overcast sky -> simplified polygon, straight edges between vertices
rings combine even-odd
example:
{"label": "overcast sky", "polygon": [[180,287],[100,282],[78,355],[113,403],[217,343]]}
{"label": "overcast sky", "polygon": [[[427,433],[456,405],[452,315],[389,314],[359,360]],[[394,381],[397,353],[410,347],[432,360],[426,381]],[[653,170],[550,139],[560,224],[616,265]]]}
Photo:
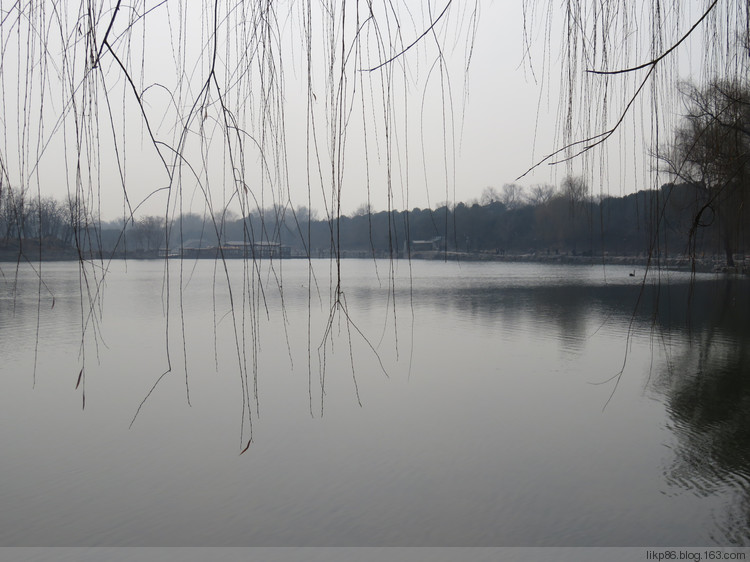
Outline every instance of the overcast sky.
{"label": "overcast sky", "polygon": [[[206,106],[186,122],[208,73],[213,42],[209,27],[214,13],[201,2],[136,2],[134,10],[122,8],[108,38],[121,62],[104,48],[94,79],[85,80],[85,56],[95,57],[80,31],[86,20],[70,2],[68,14],[49,13],[40,8],[28,17],[3,21],[4,60],[1,78],[5,134],[2,149],[5,182],[33,193],[59,197],[78,192],[108,220],[137,208],[137,214],[163,214],[167,202],[173,212],[203,212],[207,199],[215,212],[227,206],[237,212],[291,202],[295,207],[309,204],[323,215],[332,212],[338,194],[332,192],[331,160],[339,164],[341,211],[347,215],[369,200],[374,211],[434,206],[443,201],[468,202],[480,198],[484,189],[510,183],[560,144],[558,115],[562,39],[557,21],[553,22],[550,49],[544,54],[544,20],[538,14],[526,28],[532,51],[524,58],[524,19],[520,2],[481,2],[475,37],[471,35],[474,2],[455,3],[427,36],[383,70],[363,74],[359,65],[395,55],[398,46],[385,45],[378,54],[373,22],[362,24],[361,57],[345,65],[345,82],[328,78],[324,4],[313,4],[312,86],[308,97],[303,2],[277,2],[278,32],[273,38],[274,81],[267,65],[263,75],[257,73],[263,52],[249,54],[255,69],[248,72],[236,55],[264,44],[254,36],[255,30],[237,10],[220,13],[223,32],[219,35],[217,64],[221,93],[233,113],[228,122],[218,107],[217,91],[213,88]],[[594,166],[606,167],[610,173],[591,175],[592,192],[619,195],[644,187],[643,178],[632,172],[647,149],[635,132],[623,148],[615,138]],[[401,45],[410,45],[446,5],[442,2],[400,3]],[[522,185],[559,182],[571,168],[543,166],[518,182]],[[96,28],[99,49],[116,2],[104,3]],[[332,92],[343,91],[345,127],[331,118]],[[131,87],[139,92],[150,128],[146,127]],[[436,37],[443,47],[443,74],[437,56]],[[354,15],[349,14],[347,33],[353,39]],[[395,36],[394,29],[384,30],[381,19],[380,37]],[[131,84],[124,76],[119,62],[130,69]],[[180,144],[183,154],[177,159],[171,150]],[[227,135],[225,122],[238,126]],[[243,172],[233,176],[230,163]],[[345,144],[336,143],[345,129]],[[133,21],[131,36],[123,32]],[[161,156],[150,140],[156,138]]]}

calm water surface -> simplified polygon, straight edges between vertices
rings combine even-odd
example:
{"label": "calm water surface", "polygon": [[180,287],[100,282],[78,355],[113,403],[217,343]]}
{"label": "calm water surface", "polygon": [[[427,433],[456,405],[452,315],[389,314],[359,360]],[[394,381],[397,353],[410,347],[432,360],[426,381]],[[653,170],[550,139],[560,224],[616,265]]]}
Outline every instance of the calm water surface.
{"label": "calm water surface", "polygon": [[[43,286],[30,267],[3,266],[0,284],[0,545],[430,546],[750,545],[750,372],[749,281],[669,274],[629,277],[630,269],[617,267],[343,261],[343,308],[332,307],[331,263],[314,260],[312,275],[304,261],[249,264],[183,263],[143,262],[113,262],[102,284],[100,269],[88,269],[84,279],[75,263],[42,263]],[[243,382],[252,408],[252,445],[240,456],[250,432],[243,415]],[[131,419],[155,382],[170,366],[130,427]]]}

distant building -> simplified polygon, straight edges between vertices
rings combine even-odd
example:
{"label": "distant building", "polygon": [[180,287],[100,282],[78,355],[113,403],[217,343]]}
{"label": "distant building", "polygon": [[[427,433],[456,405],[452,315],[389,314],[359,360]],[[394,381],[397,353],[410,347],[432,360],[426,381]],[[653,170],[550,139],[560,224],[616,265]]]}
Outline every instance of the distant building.
{"label": "distant building", "polygon": [[443,239],[442,236],[437,236],[433,238],[428,240],[411,240],[411,252],[419,252],[440,251],[444,249]]}
{"label": "distant building", "polygon": [[260,259],[265,258],[278,259],[291,257],[291,248],[276,242],[260,242],[230,241],[223,244],[220,247],[214,246],[207,247],[193,241],[189,241],[194,244],[185,244],[182,249],[182,253],[178,250],[173,250],[169,252],[169,257],[199,258],[217,258],[221,257],[228,258]]}
{"label": "distant building", "polygon": [[222,249],[225,257],[259,258],[289,258],[291,255],[291,250],[289,246],[284,246],[277,242],[262,241],[260,242],[229,241],[222,245]]}

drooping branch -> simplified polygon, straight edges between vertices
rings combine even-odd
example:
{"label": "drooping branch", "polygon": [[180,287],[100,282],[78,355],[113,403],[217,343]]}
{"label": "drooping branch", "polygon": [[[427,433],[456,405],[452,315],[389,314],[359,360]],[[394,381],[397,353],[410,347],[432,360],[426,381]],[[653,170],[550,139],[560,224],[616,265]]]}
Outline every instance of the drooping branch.
{"label": "drooping branch", "polygon": [[108,38],[113,26],[119,10],[121,5],[122,0],[118,0],[106,31],[101,45],[98,50],[97,55],[92,65],[92,70],[97,68],[103,50],[106,45],[109,49],[109,46],[107,42]]}
{"label": "drooping branch", "polygon": [[401,51],[387,60],[374,67],[367,69],[362,69],[363,72],[373,72],[389,64],[406,53],[408,51],[420,42],[424,37],[430,33],[441,19],[447,12],[453,1],[449,0],[440,14],[434,19],[429,27],[416,39]]}
{"label": "drooping branch", "polygon": [[[640,93],[647,83],[655,67],[652,66],[636,91],[631,98],[614,125],[607,130],[582,140],[575,141],[564,146],[547,155],[528,169],[515,180],[518,181],[546,162],[550,165],[555,165],[572,160],[593,149],[605,143],[618,129],[621,126]],[[557,160],[552,160],[560,154],[566,152],[575,147],[579,147],[581,145],[585,145],[573,154]]]}
{"label": "drooping branch", "polygon": [[709,15],[715,8],[719,0],[714,0],[704,13],[678,41],[660,55],[652,60],[633,67],[611,71],[586,69],[587,73],[599,75],[614,75],[634,72],[642,69],[655,66],[677,49],[699,26]]}

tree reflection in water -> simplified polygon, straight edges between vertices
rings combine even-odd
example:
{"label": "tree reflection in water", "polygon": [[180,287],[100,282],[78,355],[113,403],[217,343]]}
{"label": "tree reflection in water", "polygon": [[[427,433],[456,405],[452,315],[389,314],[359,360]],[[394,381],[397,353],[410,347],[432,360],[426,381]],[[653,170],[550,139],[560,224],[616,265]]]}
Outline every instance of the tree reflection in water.
{"label": "tree reflection in water", "polygon": [[675,444],[673,457],[665,469],[666,485],[676,493],[688,492],[703,497],[720,494],[734,499],[725,504],[725,512],[716,514],[716,525],[722,535],[714,537],[718,544],[750,545],[750,359],[750,279],[733,277],[667,280],[666,276],[639,288],[632,284],[542,284],[538,286],[496,286],[492,280],[485,285],[421,292],[414,303],[436,308],[458,308],[468,312],[477,323],[501,323],[515,330],[524,310],[531,309],[550,326],[555,326],[567,347],[576,348],[576,341],[583,342],[591,333],[594,320],[606,317],[609,325],[630,335],[651,332],[654,345],[662,348],[654,357],[667,357],[656,362],[646,385],[665,406]]}
{"label": "tree reflection in water", "polygon": [[672,487],[701,495],[734,492],[735,498],[724,513],[716,515],[718,527],[725,536],[716,537],[717,542],[750,546],[750,402],[750,293],[746,279],[728,279],[717,283],[696,283],[689,297],[689,307],[679,306],[679,301],[669,300],[672,310],[685,310],[684,318],[666,317],[663,312],[659,314],[659,324],[669,332],[679,327],[678,322],[687,322],[690,328],[685,341],[672,350],[671,360],[661,368],[651,385],[664,396],[667,410],[674,423],[673,430],[676,442],[673,461],[666,471],[667,483]]}

